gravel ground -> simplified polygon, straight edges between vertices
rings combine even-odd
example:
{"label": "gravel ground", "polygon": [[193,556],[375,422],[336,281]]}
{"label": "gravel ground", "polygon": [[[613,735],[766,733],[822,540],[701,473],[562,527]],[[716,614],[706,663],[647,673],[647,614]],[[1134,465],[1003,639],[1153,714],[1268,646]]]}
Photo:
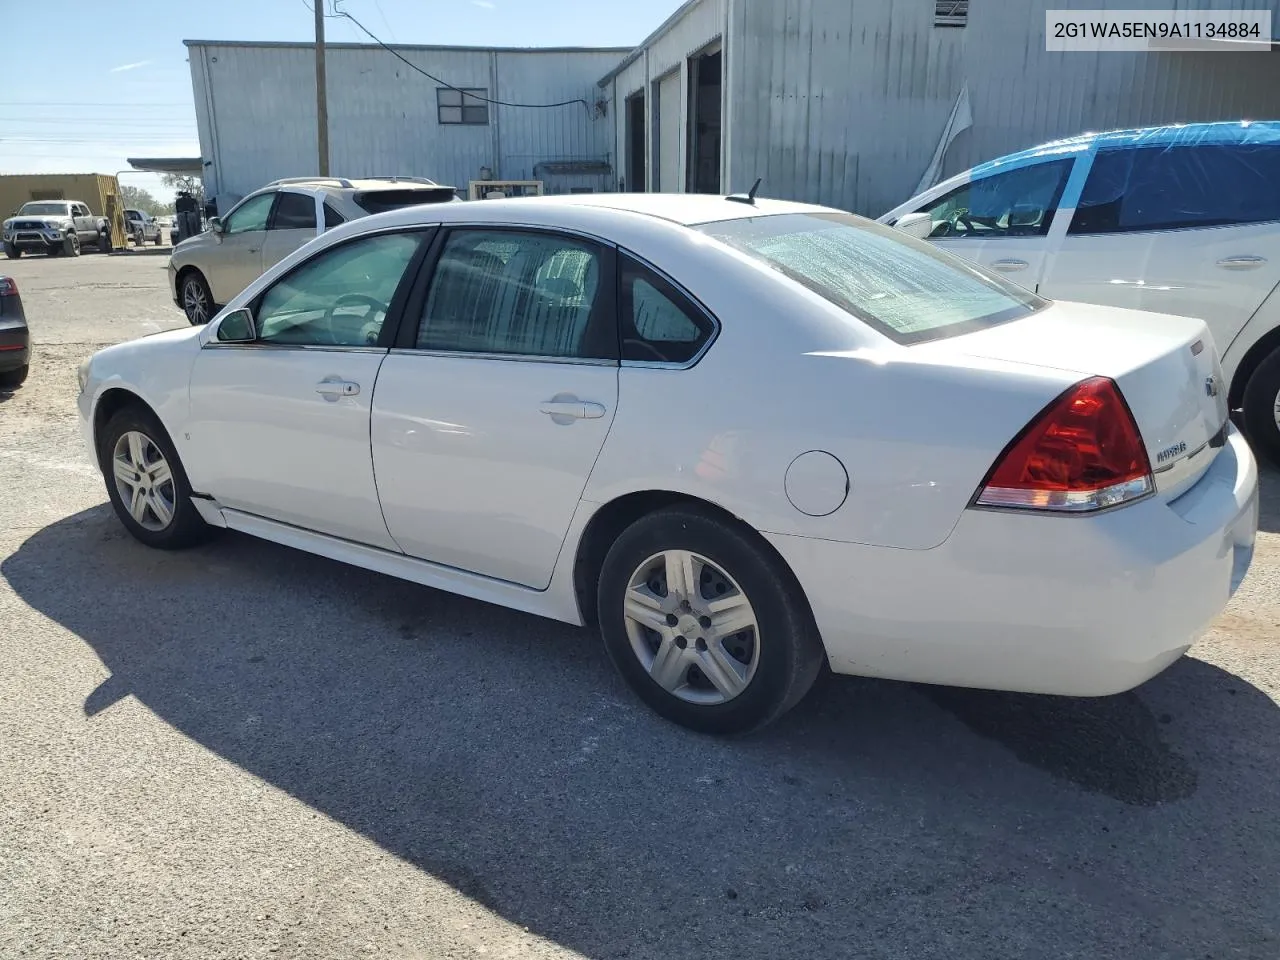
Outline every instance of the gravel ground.
{"label": "gravel ground", "polygon": [[0,749],[0,955],[6,958],[243,957],[354,958],[548,957],[707,958],[1269,958],[1280,956],[1280,600],[1280,475],[1267,474],[1260,544],[1251,577],[1207,637],[1169,671],[1129,695],[1091,701],[948,690],[855,679],[827,679],[798,710],[758,737],[727,742],[695,736],[657,720],[628,696],[590,634],[350,568],[233,534],[178,556],[148,551],[128,538],[107,511],[103,486],[81,451],[73,406],[75,365],[97,346],[183,323],[166,292],[163,255],[5,262],[22,289],[38,346],[28,385],[0,399]]}

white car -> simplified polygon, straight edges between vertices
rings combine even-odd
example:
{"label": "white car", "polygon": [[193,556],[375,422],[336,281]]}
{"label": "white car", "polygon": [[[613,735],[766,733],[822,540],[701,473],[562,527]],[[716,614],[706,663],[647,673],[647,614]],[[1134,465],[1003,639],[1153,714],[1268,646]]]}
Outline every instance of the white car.
{"label": "white car", "polygon": [[611,194],[415,207],[354,221],[323,234],[255,280],[210,323],[102,349],[81,367],[80,417],[118,518],[139,541],[162,549],[187,545],[222,526],[416,582],[575,624],[597,622],[615,664],[638,695],[664,716],[702,731],[741,732],[773,720],[801,698],[825,661],[838,673],[1055,694],[1102,695],[1130,689],[1175,662],[1225,605],[1250,564],[1257,520],[1257,471],[1249,448],[1228,420],[1217,357],[1200,320],[1046,301],[890,228],[822,207],[743,198]]}
{"label": "white car", "polygon": [[1222,359],[1229,408],[1239,410],[1253,446],[1280,465],[1280,121],[1190,124],[1089,134],[1051,143],[982,164],[920,194],[879,218],[1009,277],[1043,296],[1196,317],[1205,320]]}

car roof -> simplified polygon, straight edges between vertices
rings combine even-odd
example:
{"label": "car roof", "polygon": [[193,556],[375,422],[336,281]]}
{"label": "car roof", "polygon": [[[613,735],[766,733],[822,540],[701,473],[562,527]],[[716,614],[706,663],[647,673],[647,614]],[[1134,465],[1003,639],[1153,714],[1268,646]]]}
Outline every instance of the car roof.
{"label": "car roof", "polygon": [[975,177],[1002,168],[1008,168],[1055,155],[1069,155],[1095,147],[1126,146],[1247,145],[1266,144],[1280,145],[1280,121],[1233,121],[1224,122],[1177,124],[1086,133],[1045,143],[977,165],[970,172]]}
{"label": "car roof", "polygon": [[[479,203],[487,211],[502,215],[518,216],[521,211],[536,210],[540,213],[552,212],[557,208],[570,209],[590,207],[642,215],[688,226],[702,223],[788,213],[837,213],[842,211],[810,204],[759,197],[752,203],[736,202],[719,195],[697,194],[630,193],[594,193],[471,201],[466,207],[474,208]],[[464,218],[468,215],[461,205],[454,205],[451,216]]]}

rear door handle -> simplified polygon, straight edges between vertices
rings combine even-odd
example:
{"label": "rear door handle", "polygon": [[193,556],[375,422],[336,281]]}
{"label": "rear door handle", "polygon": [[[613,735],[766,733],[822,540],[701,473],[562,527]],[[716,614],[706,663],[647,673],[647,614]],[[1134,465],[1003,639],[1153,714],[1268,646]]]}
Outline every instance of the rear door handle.
{"label": "rear door handle", "polygon": [[994,261],[991,265],[993,269],[1003,272],[1013,272],[1025,269],[1030,265],[1027,261],[1019,259],[1002,259]]}
{"label": "rear door handle", "polygon": [[360,394],[360,387],[358,383],[337,378],[327,378],[316,385],[316,392],[329,401],[335,401],[344,396],[354,396]]}
{"label": "rear door handle", "polygon": [[1234,256],[1223,258],[1217,262],[1217,266],[1225,269],[1234,270],[1244,270],[1256,268],[1263,265],[1267,262],[1265,258],[1259,256],[1247,255],[1241,256]]}
{"label": "rear door handle", "polygon": [[603,417],[605,413],[605,407],[598,403],[573,399],[557,399],[544,402],[540,405],[540,412],[557,420],[564,419],[597,419]]}

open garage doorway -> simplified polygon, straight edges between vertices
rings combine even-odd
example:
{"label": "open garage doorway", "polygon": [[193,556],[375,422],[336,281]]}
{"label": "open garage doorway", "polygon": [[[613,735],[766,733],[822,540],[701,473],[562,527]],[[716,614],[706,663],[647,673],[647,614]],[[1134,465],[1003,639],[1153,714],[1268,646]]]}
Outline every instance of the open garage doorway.
{"label": "open garage doorway", "polygon": [[722,46],[718,42],[688,60],[689,103],[687,141],[688,145],[687,190],[693,193],[720,194],[721,190],[722,96]]}
{"label": "open garage doorway", "polygon": [[632,192],[646,192],[646,108],[644,92],[637,92],[626,99],[626,149],[625,190]]}

